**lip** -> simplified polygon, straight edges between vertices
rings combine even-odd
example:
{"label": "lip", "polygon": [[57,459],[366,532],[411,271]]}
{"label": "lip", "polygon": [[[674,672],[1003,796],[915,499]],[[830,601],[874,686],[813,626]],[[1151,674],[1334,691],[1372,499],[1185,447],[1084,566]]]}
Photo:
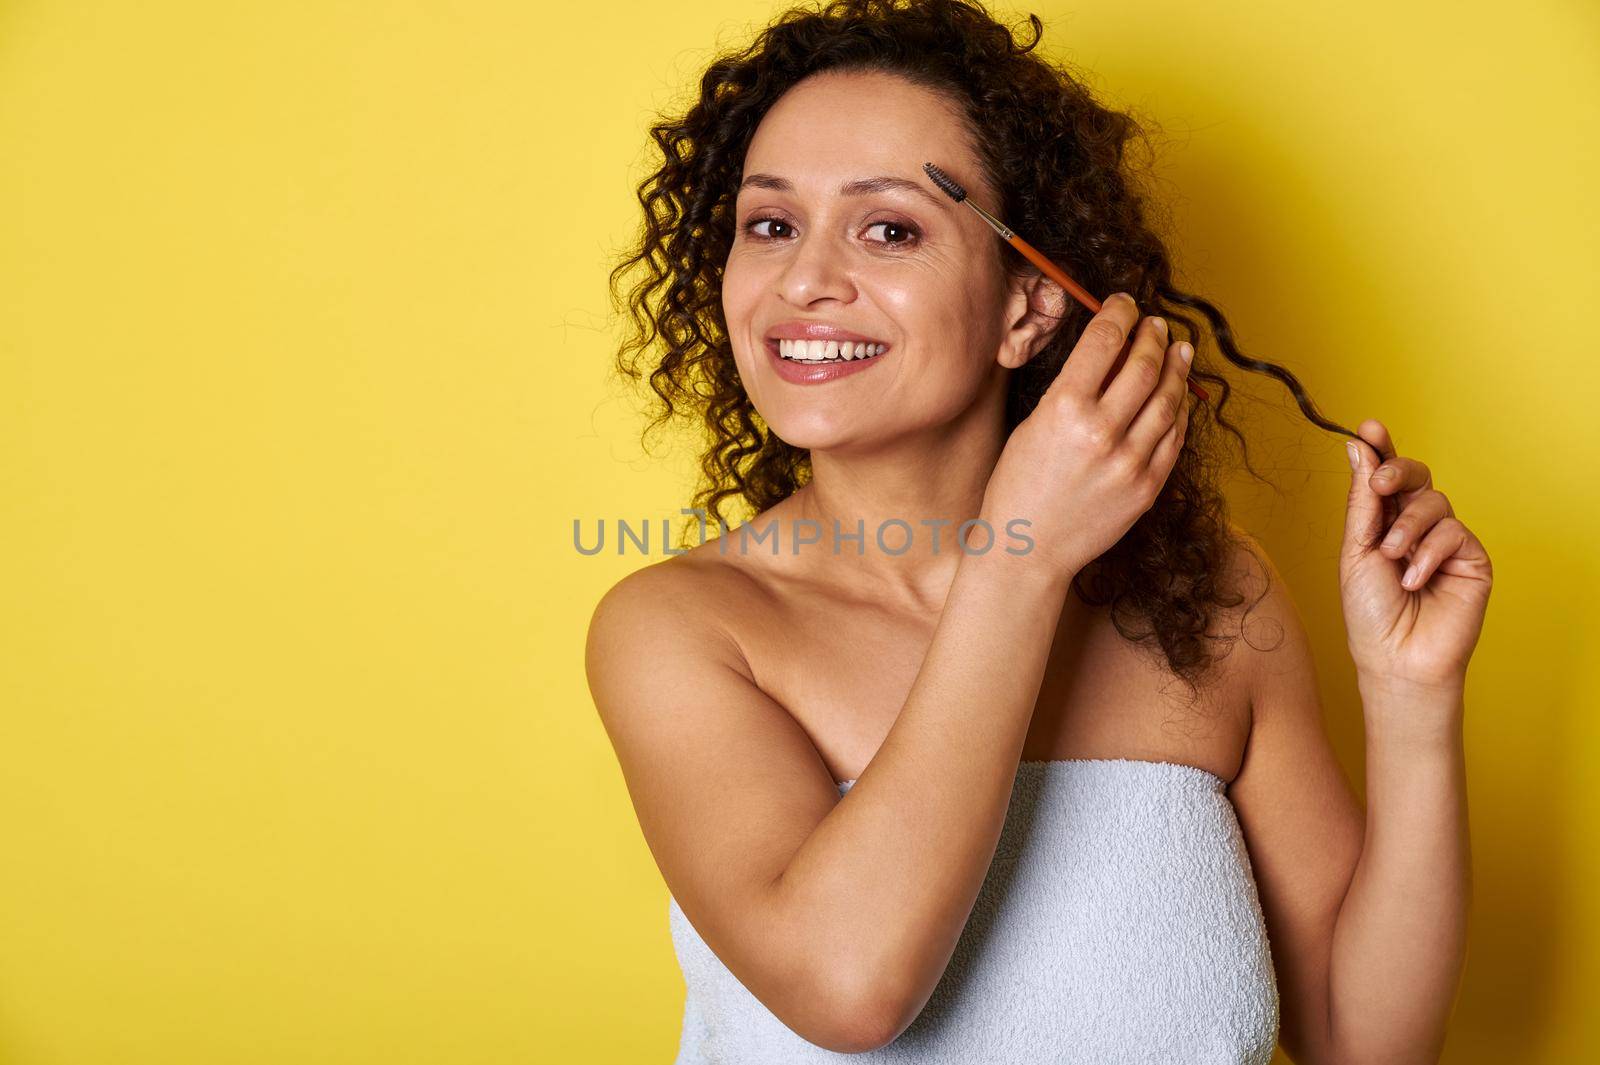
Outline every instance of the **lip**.
{"label": "lip", "polygon": [[862,343],[883,343],[887,349],[889,344],[879,338],[867,336],[826,323],[800,320],[792,320],[780,323],[767,331],[765,340],[783,339],[832,340]]}
{"label": "lip", "polygon": [[[779,354],[777,339],[770,336],[762,342],[776,373],[780,378],[791,383],[806,385],[825,383],[865,371],[889,357],[894,349],[888,348],[881,354],[869,358],[831,364],[809,365],[785,359]],[[868,338],[851,334],[840,337],[803,337],[807,339],[841,339],[862,342],[873,342]],[[784,339],[803,339],[798,336]]]}

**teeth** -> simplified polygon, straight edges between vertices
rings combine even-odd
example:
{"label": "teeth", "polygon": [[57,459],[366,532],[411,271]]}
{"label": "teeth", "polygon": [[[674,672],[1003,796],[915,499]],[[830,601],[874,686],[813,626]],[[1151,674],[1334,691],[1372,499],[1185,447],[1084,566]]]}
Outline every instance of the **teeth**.
{"label": "teeth", "polygon": [[871,357],[882,353],[887,347],[881,344],[834,341],[779,339],[778,344],[780,357],[796,361],[810,362],[817,361],[847,361]]}

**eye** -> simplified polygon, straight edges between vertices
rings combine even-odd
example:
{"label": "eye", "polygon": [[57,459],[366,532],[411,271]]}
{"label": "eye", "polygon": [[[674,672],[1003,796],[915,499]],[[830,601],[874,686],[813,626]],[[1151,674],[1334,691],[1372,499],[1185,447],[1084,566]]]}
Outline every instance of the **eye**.
{"label": "eye", "polygon": [[766,233],[761,232],[756,228],[764,224],[790,229],[789,224],[781,219],[770,216],[761,216],[749,220],[744,227],[745,233],[759,240],[772,240],[783,239],[782,235],[770,231]]}
{"label": "eye", "polygon": [[869,230],[881,227],[885,229],[884,240],[876,242],[894,246],[915,244],[920,238],[920,230],[909,223],[894,221],[881,221],[870,224]]}

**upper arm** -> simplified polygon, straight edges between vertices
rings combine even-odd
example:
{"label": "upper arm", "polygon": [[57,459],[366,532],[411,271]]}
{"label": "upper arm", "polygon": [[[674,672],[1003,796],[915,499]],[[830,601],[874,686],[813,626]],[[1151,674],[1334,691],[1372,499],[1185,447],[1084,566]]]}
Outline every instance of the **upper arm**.
{"label": "upper arm", "polygon": [[1296,1062],[1326,1061],[1330,964],[1334,925],[1363,846],[1364,813],[1334,753],[1324,728],[1314,660],[1303,621],[1279,573],[1259,544],[1243,534],[1259,561],[1246,559],[1248,604],[1266,592],[1245,616],[1247,679],[1251,693],[1252,722],[1243,765],[1228,790],[1246,841],[1271,944],[1280,998],[1280,1042]]}
{"label": "upper arm", "polygon": [[755,684],[734,641],[713,620],[717,607],[668,561],[629,574],[602,598],[591,619],[585,653],[590,690],[617,757],[644,837],[671,893],[700,936],[734,975],[784,1023],[814,1044],[856,1050],[851,1014],[824,984],[833,972],[812,958],[812,941],[782,918],[775,884],[791,857],[839,800],[836,786],[820,755],[790,714]]}

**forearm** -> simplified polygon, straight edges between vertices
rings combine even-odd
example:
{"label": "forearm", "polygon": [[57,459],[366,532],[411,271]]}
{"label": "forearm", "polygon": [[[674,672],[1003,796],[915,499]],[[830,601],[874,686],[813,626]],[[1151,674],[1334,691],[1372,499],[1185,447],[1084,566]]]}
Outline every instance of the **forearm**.
{"label": "forearm", "polygon": [[1464,965],[1471,876],[1460,690],[1404,691],[1362,683],[1366,737],[1366,827],[1363,849],[1334,928],[1329,974],[1329,1034],[1333,1061],[1351,1064],[1437,1062]]}
{"label": "forearm", "polygon": [[[896,722],[856,784],[795,853],[778,884],[782,904],[794,926],[819,933],[811,940],[847,987],[837,996],[856,1008],[908,1022],[921,1008],[947,966],[992,861],[1012,793],[1014,780],[1067,589],[1067,580],[1041,579],[1019,559],[964,556],[921,667]],[[840,961],[848,960],[849,974],[839,976]]]}

